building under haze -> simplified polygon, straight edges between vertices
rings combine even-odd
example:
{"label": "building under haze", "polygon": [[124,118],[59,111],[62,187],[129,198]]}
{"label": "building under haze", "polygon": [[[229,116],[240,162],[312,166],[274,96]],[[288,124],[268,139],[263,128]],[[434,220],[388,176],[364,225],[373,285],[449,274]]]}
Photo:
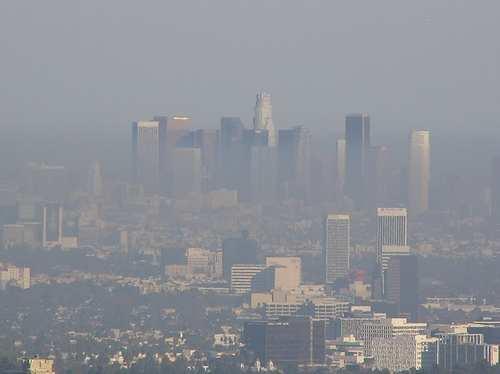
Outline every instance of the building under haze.
{"label": "building under haze", "polygon": [[253,120],[254,130],[266,130],[268,133],[268,146],[272,147],[276,146],[278,142],[276,130],[273,122],[272,115],[272,110],[271,95],[264,92],[259,92],[256,97],[256,102],[254,110],[254,118]]}
{"label": "building under haze", "polygon": [[344,190],[345,186],[346,168],[346,142],[345,138],[341,138],[336,140],[336,171],[335,175],[336,189],[336,197],[338,201],[342,200],[345,193]]}
{"label": "building under haze", "polygon": [[390,182],[389,155],[389,147],[381,145],[383,146],[371,146],[368,152],[366,176],[366,183],[367,187],[366,191],[367,195],[367,207],[374,209],[380,206],[385,206],[390,202],[389,191]]}
{"label": "building under haze", "polygon": [[428,210],[429,206],[430,163],[430,132],[427,130],[412,130],[410,136],[408,174],[408,200],[409,214],[413,216],[421,214]]}
{"label": "building under haze", "polygon": [[276,147],[270,147],[259,145],[250,146],[249,153],[249,181],[248,185],[250,189],[250,199],[255,203],[270,203],[275,201],[277,190],[277,172],[278,168]]}
{"label": "building under haze", "polygon": [[364,208],[365,206],[367,192],[366,189],[366,173],[368,152],[370,145],[370,117],[366,114],[351,114],[346,116],[345,123],[346,157],[346,175],[345,194],[353,200],[354,204],[357,209]]}
{"label": "building under haze", "polygon": [[338,281],[346,278],[350,269],[350,216],[346,214],[329,214],[324,221],[324,236],[323,253],[325,273],[325,283],[330,284],[334,284]]}
{"label": "building under haze", "polygon": [[491,230],[491,234],[493,237],[500,238],[500,156],[498,156],[493,159],[491,166]]}
{"label": "building under haze", "polygon": [[293,198],[306,201],[309,200],[311,192],[311,134],[307,128],[303,126],[297,126],[290,129],[283,129],[279,130],[279,142],[278,149],[279,169],[278,173],[279,179],[280,198]]}
{"label": "building under haze", "polygon": [[183,147],[179,147],[174,149],[171,153],[173,157],[172,169],[171,196],[176,199],[182,199],[199,197],[201,193],[201,175],[202,171],[201,158],[201,151],[199,148]]}
{"label": "building under haze", "polygon": [[241,166],[244,161],[244,156],[243,135],[245,131],[244,125],[239,117],[222,117],[219,133],[218,152],[218,186],[233,190],[241,190],[242,174]]}
{"label": "building under haze", "polygon": [[43,247],[48,248],[53,247],[62,246],[63,240],[63,207],[58,203],[48,203],[43,206],[42,211],[42,243]]}
{"label": "building under haze", "polygon": [[146,192],[159,192],[160,174],[160,121],[139,121],[132,124],[132,179],[135,184],[142,184]]}

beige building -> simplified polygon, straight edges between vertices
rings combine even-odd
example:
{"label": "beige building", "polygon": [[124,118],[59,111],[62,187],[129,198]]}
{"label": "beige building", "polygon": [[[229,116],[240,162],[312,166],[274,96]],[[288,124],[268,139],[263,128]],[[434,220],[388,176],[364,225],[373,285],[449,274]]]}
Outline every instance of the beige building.
{"label": "beige building", "polygon": [[412,130],[410,134],[409,165],[408,163],[408,194],[409,212],[412,216],[423,213],[428,210],[429,206],[430,163],[430,132],[427,130]]}
{"label": "beige building", "polygon": [[19,268],[11,265],[3,267],[0,263],[0,285],[2,288],[8,285],[14,285],[20,288],[25,289],[29,289],[31,284],[30,273],[30,268]]}
{"label": "beige building", "polygon": [[23,363],[26,369],[27,373],[34,374],[55,374],[54,365],[54,360],[52,359],[35,357],[23,360]]}
{"label": "beige building", "polygon": [[302,280],[301,273],[301,261],[300,257],[266,257],[266,267],[275,267],[275,277],[274,288],[277,289],[289,290],[298,288],[300,285]]}

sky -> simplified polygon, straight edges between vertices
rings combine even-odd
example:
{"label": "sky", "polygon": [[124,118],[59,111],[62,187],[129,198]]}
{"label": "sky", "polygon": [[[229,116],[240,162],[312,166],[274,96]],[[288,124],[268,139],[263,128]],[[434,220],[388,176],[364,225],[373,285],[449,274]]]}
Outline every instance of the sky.
{"label": "sky", "polygon": [[278,128],[301,124],[314,128],[341,128],[344,114],[351,112],[369,112],[374,126],[389,131],[418,127],[441,131],[500,127],[500,21],[500,2],[496,0],[365,0],[281,0],[165,0],[161,1],[103,0],[70,1],[64,0],[0,1],[0,128],[33,134],[45,132],[49,128],[89,129],[100,128],[129,130],[131,121],[161,114],[190,114],[196,127],[216,127],[222,115],[238,115],[250,126],[256,91],[265,90],[273,95],[274,117]]}

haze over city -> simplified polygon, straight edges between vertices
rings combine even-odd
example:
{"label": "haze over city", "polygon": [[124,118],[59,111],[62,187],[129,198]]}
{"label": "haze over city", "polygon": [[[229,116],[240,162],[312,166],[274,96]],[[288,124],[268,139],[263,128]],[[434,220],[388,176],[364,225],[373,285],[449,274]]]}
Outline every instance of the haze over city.
{"label": "haze over city", "polygon": [[74,2],[69,1],[0,2],[0,373],[62,374],[203,373],[500,373],[500,58],[500,2],[455,0],[305,1],[292,0],[136,1],[120,0]]}

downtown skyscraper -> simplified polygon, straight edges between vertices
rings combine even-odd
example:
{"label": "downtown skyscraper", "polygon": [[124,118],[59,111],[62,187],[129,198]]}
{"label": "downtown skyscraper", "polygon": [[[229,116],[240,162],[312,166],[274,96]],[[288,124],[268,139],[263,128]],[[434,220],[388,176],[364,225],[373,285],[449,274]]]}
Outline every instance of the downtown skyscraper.
{"label": "downtown skyscraper", "polygon": [[324,222],[323,256],[325,272],[325,283],[332,284],[339,280],[345,279],[349,272],[350,268],[350,216],[346,214],[328,214]]}
{"label": "downtown skyscraper", "polygon": [[297,199],[306,201],[310,198],[311,188],[310,184],[311,176],[311,135],[308,129],[302,126],[297,126],[289,129],[279,129],[279,136],[278,154],[279,164],[279,185],[282,192],[283,198],[287,198],[292,197]]}
{"label": "downtown skyscraper", "polygon": [[430,161],[430,132],[427,130],[412,130],[410,134],[409,145],[408,183],[408,205],[410,215],[415,216],[423,213],[428,210],[429,206]]}
{"label": "downtown skyscraper", "polygon": [[254,130],[266,130],[268,135],[268,141],[267,143],[269,147],[273,147],[277,145],[278,142],[276,130],[273,123],[272,114],[272,110],[271,95],[264,92],[259,92],[256,97],[256,102],[254,112]]}
{"label": "downtown skyscraper", "polygon": [[142,184],[146,192],[159,192],[160,182],[160,121],[140,121],[132,123],[132,181],[136,184]]}
{"label": "downtown skyscraper", "polygon": [[367,157],[370,145],[370,119],[368,114],[351,114],[346,116],[345,123],[346,157],[346,177],[345,194],[353,200],[356,209],[364,208],[366,204],[366,198],[367,194],[366,181]]}

